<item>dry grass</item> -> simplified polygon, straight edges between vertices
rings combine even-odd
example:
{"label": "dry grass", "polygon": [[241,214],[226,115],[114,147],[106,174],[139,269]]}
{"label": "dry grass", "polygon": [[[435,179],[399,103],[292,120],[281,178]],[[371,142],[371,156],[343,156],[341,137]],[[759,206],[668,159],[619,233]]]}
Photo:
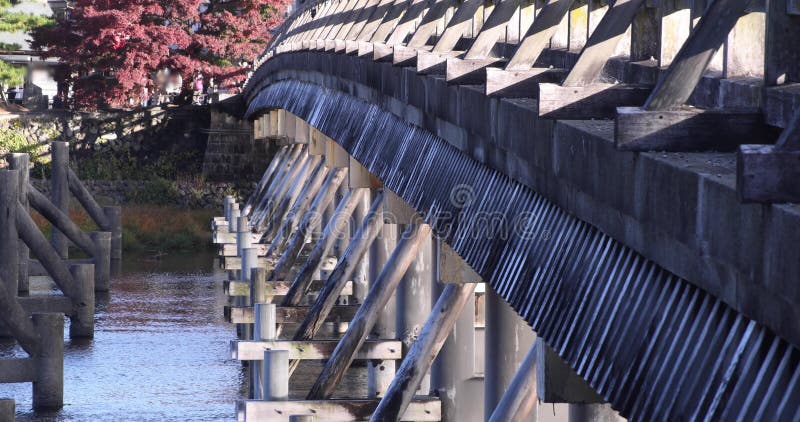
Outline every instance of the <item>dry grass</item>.
{"label": "dry grass", "polygon": [[[123,250],[129,252],[140,252],[157,253],[179,251],[187,251],[212,248],[211,241],[210,222],[213,214],[212,210],[190,210],[166,206],[144,205],[125,205],[122,210],[123,238]],[[71,219],[85,231],[97,230],[97,227],[88,215],[82,208],[73,206],[70,213]],[[50,229],[50,223],[37,213],[32,212],[34,220],[44,233],[49,235]]]}

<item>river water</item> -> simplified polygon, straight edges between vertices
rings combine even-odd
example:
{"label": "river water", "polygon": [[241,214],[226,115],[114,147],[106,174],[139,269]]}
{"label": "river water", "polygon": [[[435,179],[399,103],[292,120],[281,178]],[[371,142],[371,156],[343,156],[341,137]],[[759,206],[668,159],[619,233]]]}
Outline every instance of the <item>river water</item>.
{"label": "river water", "polygon": [[[64,408],[55,413],[34,413],[31,409],[31,384],[0,384],[0,397],[13,397],[17,403],[17,421],[222,421],[235,419],[235,401],[242,396],[244,376],[240,364],[230,359],[229,341],[236,338],[234,325],[224,323],[222,309],[226,301],[222,287],[223,273],[212,269],[213,255],[209,253],[194,253],[190,255],[169,255],[158,261],[126,257],[121,275],[112,280],[110,296],[98,298],[95,337],[92,341],[71,341],[65,334],[64,391]],[[0,345],[0,357],[20,354],[18,347],[6,343]]]}

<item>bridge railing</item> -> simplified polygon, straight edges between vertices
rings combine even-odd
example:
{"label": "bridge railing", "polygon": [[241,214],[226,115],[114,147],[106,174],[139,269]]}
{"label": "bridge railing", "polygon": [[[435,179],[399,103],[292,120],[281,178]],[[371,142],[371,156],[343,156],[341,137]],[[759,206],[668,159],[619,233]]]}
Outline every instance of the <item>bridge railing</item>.
{"label": "bridge railing", "polygon": [[742,201],[777,202],[800,202],[800,185],[794,183],[800,175],[800,128],[800,8],[795,0],[758,1],[742,0],[693,0],[679,1],[619,0],[613,3],[596,0],[504,1],[457,0],[332,0],[306,3],[288,18],[256,64],[256,68],[274,55],[294,51],[315,51],[355,55],[366,60],[389,61],[396,65],[416,67],[418,73],[444,75],[450,84],[484,84],[486,96],[536,98],[541,119],[615,119],[615,139],[618,149],[638,151],[738,151],[737,184]]}

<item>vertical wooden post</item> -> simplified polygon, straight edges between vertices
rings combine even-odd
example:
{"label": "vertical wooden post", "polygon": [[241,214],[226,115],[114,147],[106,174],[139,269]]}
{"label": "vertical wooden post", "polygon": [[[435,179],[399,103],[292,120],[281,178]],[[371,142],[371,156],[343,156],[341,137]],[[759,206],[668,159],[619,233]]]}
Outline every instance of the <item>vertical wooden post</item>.
{"label": "vertical wooden post", "polygon": [[[27,195],[29,182],[29,155],[22,153],[14,153],[9,156],[10,169],[18,170],[18,179],[19,183],[18,198],[24,209],[28,210],[29,208]],[[29,290],[29,277],[28,264],[30,253],[29,249],[22,240],[18,240],[18,291],[26,294]]]}
{"label": "vertical wooden post", "polygon": [[13,298],[17,296],[19,274],[18,270],[19,254],[19,238],[17,230],[18,194],[19,183],[18,179],[19,171],[4,169],[0,171],[0,279],[5,283],[4,287],[9,297]]}
{"label": "vertical wooden post", "polygon": [[[67,215],[69,215],[69,176],[68,172],[69,160],[69,142],[53,141],[51,144],[51,195],[52,203],[59,209]],[[68,259],[68,241],[65,235],[53,227],[51,234],[51,243],[59,255],[63,259]]]}
{"label": "vertical wooden post", "polygon": [[70,272],[77,285],[79,293],[79,300],[73,300],[73,309],[74,313],[70,317],[70,338],[92,338],[94,333],[95,289],[95,268],[93,264],[74,264],[70,266]]}
{"label": "vertical wooden post", "polygon": [[112,265],[118,265],[122,258],[122,215],[120,206],[104,206],[103,211],[107,218],[109,223],[109,227],[104,227],[103,231],[111,232],[110,255]]}
{"label": "vertical wooden post", "polygon": [[99,231],[97,232],[91,232],[90,236],[94,244],[95,253],[93,258],[94,268],[94,275],[95,279],[94,286],[95,291],[108,292],[110,285],[111,262],[112,232]]}
{"label": "vertical wooden post", "polygon": [[4,398],[0,400],[0,420],[5,421],[15,421],[15,400],[12,398]]}
{"label": "vertical wooden post", "polygon": [[33,357],[36,361],[37,368],[35,381],[33,383],[33,408],[37,410],[47,410],[60,409],[63,405],[63,359],[64,351],[63,328],[63,314],[57,313],[34,313],[32,317],[34,328],[40,339],[40,345],[38,353]]}
{"label": "vertical wooden post", "polygon": [[451,284],[447,285],[437,301],[419,337],[403,361],[386,395],[380,402],[369,421],[375,422],[393,420],[399,420],[404,413],[416,392],[424,376],[429,370],[432,363],[450,332],[465,304],[474,298],[475,283]]}

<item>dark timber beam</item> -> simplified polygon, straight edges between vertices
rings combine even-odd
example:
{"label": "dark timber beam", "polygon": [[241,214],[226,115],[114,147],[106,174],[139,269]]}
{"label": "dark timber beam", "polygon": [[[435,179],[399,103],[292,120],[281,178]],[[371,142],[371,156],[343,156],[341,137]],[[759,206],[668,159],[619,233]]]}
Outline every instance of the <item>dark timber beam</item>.
{"label": "dark timber beam", "polygon": [[737,162],[737,188],[740,198],[743,202],[786,202],[800,203],[800,108],[798,108],[793,119],[781,135],[775,145],[742,145],[738,151]]}

